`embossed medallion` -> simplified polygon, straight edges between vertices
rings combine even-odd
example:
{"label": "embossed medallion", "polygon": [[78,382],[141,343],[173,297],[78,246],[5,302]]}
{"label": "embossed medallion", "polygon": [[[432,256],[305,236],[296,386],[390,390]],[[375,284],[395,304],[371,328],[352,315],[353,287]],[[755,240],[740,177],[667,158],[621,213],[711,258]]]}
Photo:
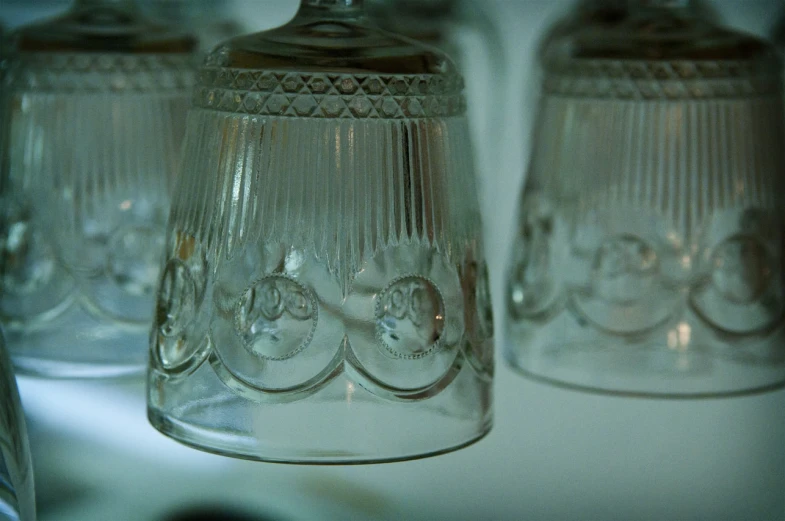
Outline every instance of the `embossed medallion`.
{"label": "embossed medallion", "polygon": [[772,277],[773,269],[771,258],[766,249],[756,238],[745,236],[735,236],[728,239],[717,248],[713,260],[712,283],[720,294],[728,301],[741,304],[750,303],[760,298],[765,291]]}
{"label": "embossed medallion", "polygon": [[547,312],[557,298],[558,286],[552,269],[555,216],[548,203],[531,196],[523,212],[520,234],[521,246],[515,251],[519,256],[513,268],[508,293],[510,312],[519,317],[531,316]]}
{"label": "embossed medallion", "polygon": [[309,345],[318,319],[318,309],[314,296],[305,286],[288,277],[277,275],[272,275],[259,280],[246,290],[237,305],[234,317],[235,332],[242,340],[244,346],[251,353],[265,359],[280,360],[291,358]]}
{"label": "embossed medallion", "polygon": [[713,249],[707,278],[704,283],[693,290],[691,297],[692,306],[707,323],[723,331],[747,335],[767,331],[781,322],[785,313],[785,306],[782,283],[782,274],[777,268],[780,264],[770,252],[766,245],[757,237],[744,234],[736,234],[726,239]]}
{"label": "embossed medallion", "polygon": [[445,318],[444,303],[440,292],[432,282],[420,276],[406,276],[395,280],[379,296],[376,313],[377,329],[377,336],[389,352],[396,357],[407,358],[420,358],[439,346],[444,328]]}
{"label": "embossed medallion", "polygon": [[157,344],[159,357],[164,367],[169,369],[178,367],[189,359],[195,348],[188,340],[186,333],[187,328],[195,321],[197,312],[197,301],[200,293],[199,287],[186,263],[179,259],[172,259],[167,264],[164,271],[159,289],[156,311],[156,317],[158,337]]}
{"label": "embossed medallion", "polygon": [[117,285],[130,295],[137,296],[146,296],[152,294],[158,281],[160,268],[159,264],[164,245],[163,227],[157,228],[139,226],[122,230],[114,235],[110,241],[107,262],[107,274]]}
{"label": "embossed medallion", "polygon": [[0,300],[0,313],[7,318],[26,321],[35,319],[58,308],[62,308],[73,292],[74,286],[73,279],[66,273],[58,262],[52,245],[30,220],[29,213],[21,203],[7,200],[0,200],[0,213],[2,217],[0,233]]}
{"label": "embossed medallion", "polygon": [[595,257],[594,266],[593,288],[595,293],[602,299],[615,304],[628,304],[639,300],[652,290],[657,274],[657,255],[654,248],[638,237],[627,235],[622,235],[610,239],[601,246]]}
{"label": "embossed medallion", "polygon": [[0,255],[2,255],[2,272],[3,290],[19,295],[34,293],[48,283],[56,273],[56,260],[51,249],[33,229],[31,223],[22,220],[18,220],[9,224],[7,229],[0,239]]}

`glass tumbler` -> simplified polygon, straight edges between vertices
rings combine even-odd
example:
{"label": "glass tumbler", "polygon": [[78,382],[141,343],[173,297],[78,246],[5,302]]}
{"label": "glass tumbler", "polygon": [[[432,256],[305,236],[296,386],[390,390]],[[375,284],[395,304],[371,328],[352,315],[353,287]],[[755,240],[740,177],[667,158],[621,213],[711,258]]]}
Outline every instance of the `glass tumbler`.
{"label": "glass tumbler", "polygon": [[36,513],[33,472],[25,422],[11,362],[6,351],[2,331],[0,331],[0,521],[35,521]]}
{"label": "glass tumbler", "polygon": [[505,360],[529,377],[581,389],[641,396],[690,397],[731,395],[772,389],[785,384],[784,261],[783,223],[785,176],[782,66],[775,50],[760,40],[719,27],[695,14],[689,1],[632,0],[629,15],[620,25],[602,32],[590,28],[573,34],[569,53],[545,64],[544,90],[528,178],[524,189],[507,288]]}
{"label": "glass tumbler", "polygon": [[176,172],[195,66],[192,60],[195,40],[146,21],[130,0],[78,0],[72,10],[58,18],[20,29],[14,34],[4,86],[5,142],[0,179],[0,317],[5,325],[9,350],[18,372],[55,377],[106,377],[144,373],[149,333],[169,205],[170,185]]}
{"label": "glass tumbler", "polygon": [[155,428],[184,443],[219,454],[267,461],[309,463],[362,463],[409,459],[449,451],[476,441],[490,430],[493,351],[490,302],[462,80],[452,63],[437,51],[370,26],[361,1],[303,0],[297,17],[282,28],[232,40],[214,50],[200,72],[186,131],[182,175],[173,201],[150,356],[148,415]]}

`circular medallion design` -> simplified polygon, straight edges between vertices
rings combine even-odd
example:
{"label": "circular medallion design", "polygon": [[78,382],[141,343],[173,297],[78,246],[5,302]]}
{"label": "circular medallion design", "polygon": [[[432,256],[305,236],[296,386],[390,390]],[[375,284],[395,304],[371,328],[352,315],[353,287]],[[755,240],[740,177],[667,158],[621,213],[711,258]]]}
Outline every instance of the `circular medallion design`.
{"label": "circular medallion design", "polygon": [[606,238],[595,251],[591,267],[591,279],[589,288],[574,293],[571,300],[575,311],[592,325],[606,332],[621,335],[630,335],[644,333],[664,323],[676,310],[679,297],[678,291],[665,287],[660,278],[659,256],[650,242],[631,234],[620,234]]}
{"label": "circular medallion design", "polygon": [[147,227],[135,227],[118,232],[110,242],[107,258],[107,266],[108,276],[124,291],[130,295],[137,296],[145,296],[150,295],[154,292],[159,276],[161,253],[164,248],[164,236],[160,229],[155,229]]}
{"label": "circular medallion design", "polygon": [[556,223],[555,217],[548,203],[540,198],[532,197],[525,205],[527,213],[523,217],[520,234],[514,247],[518,257],[512,272],[508,290],[509,308],[513,318],[522,319],[543,313],[553,306],[558,296],[557,290],[558,286],[553,269],[554,251],[554,235]]}
{"label": "circular medallion design", "polygon": [[657,272],[657,255],[654,249],[643,240],[637,237],[629,235],[621,235],[608,240],[599,249],[595,258],[593,287],[596,294],[605,301],[616,304],[628,304],[639,300],[649,292],[655,284]]}
{"label": "circular medallion design", "polygon": [[720,294],[729,301],[740,304],[747,304],[759,300],[766,290],[772,275],[772,265],[770,257],[764,246],[756,238],[739,235],[728,239],[717,248],[713,257],[712,283]]}
{"label": "circular medallion design", "polygon": [[72,279],[59,262],[54,247],[32,223],[29,216],[30,211],[18,202],[0,199],[0,314],[8,318],[27,320],[38,318],[45,314],[64,309],[73,295],[74,284]]}
{"label": "circular medallion design", "polygon": [[57,270],[56,260],[52,251],[33,230],[29,222],[22,221],[11,222],[6,232],[0,239],[0,254],[2,265],[3,290],[18,295],[27,295],[35,293],[48,284]]}
{"label": "circular medallion design", "polygon": [[419,276],[405,276],[395,280],[387,286],[377,301],[376,320],[377,336],[390,353],[399,358],[419,358],[426,355],[440,344],[445,325],[445,314],[443,298],[434,284],[427,279]]}
{"label": "circular medallion design", "polygon": [[284,360],[292,357],[307,347],[313,336],[317,321],[318,308],[315,298],[310,290],[295,280],[281,275],[272,275],[259,280],[246,290],[237,304],[234,314],[234,329],[248,352],[262,358],[272,360]]}
{"label": "circular medallion design", "polygon": [[708,267],[708,278],[691,293],[691,302],[696,312],[712,327],[722,331],[745,335],[760,333],[767,330],[782,320],[785,313],[785,304],[783,300],[782,273],[776,268],[782,264],[769,250],[760,238],[746,234],[736,234],[725,239],[713,249]]}
{"label": "circular medallion design", "polygon": [[172,259],[166,265],[161,281],[156,309],[156,319],[158,326],[158,347],[159,357],[165,369],[171,369],[179,366],[186,362],[192,356],[196,349],[195,342],[188,342],[186,329],[196,320],[200,287],[187,265],[181,259]]}

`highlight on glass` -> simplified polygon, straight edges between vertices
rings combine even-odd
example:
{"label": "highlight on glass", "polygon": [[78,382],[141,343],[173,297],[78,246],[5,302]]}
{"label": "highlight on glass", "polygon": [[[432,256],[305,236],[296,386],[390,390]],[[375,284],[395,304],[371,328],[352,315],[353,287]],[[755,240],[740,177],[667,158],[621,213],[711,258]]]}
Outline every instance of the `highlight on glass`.
{"label": "highlight on glass", "polygon": [[480,439],[491,428],[492,318],[462,80],[451,61],[436,50],[372,27],[361,1],[303,0],[296,18],[281,28],[228,41],[214,50],[199,73],[184,146],[183,173],[175,193],[166,243],[166,254],[152,336],[148,390],[148,416],[155,427],[179,441],[207,451],[256,460],[303,463],[365,463],[407,459],[451,451]]}
{"label": "highlight on glass", "polygon": [[545,63],[544,89],[529,174],[523,194],[507,285],[505,358],[512,367],[533,378],[580,389],[642,396],[697,397],[732,395],[773,389],[785,384],[783,196],[785,177],[782,65],[776,51],[762,40],[715,25],[695,12],[691,2],[635,0],[625,20],[606,31],[575,31],[566,54]]}
{"label": "highlight on glass", "polygon": [[147,21],[131,0],[78,0],[72,9],[59,17],[18,29],[11,40],[4,86],[5,133],[0,174],[0,318],[6,328],[8,348],[18,372],[53,377],[108,377],[145,373],[148,339],[168,211],[170,186],[176,173],[195,67],[193,56],[196,40]]}

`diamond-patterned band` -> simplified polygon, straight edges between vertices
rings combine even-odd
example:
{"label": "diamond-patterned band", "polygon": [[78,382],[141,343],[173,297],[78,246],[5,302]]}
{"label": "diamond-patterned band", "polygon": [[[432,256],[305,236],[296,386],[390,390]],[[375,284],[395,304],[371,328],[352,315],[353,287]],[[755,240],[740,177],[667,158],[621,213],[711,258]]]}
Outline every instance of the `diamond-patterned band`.
{"label": "diamond-patterned band", "polygon": [[183,54],[145,54],[135,55],[103,53],[27,53],[21,55],[9,72],[8,77],[12,89],[19,91],[48,92],[119,92],[136,91],[141,92],[180,91],[193,87],[195,62],[193,55]]}
{"label": "diamond-patterned band", "polygon": [[194,93],[194,106],[221,111],[261,115],[322,118],[403,119],[450,116],[464,114],[466,106],[463,94],[463,81],[459,75],[367,75],[304,73],[261,71],[208,67],[200,71],[198,85]]}
{"label": "diamond-patterned band", "polygon": [[781,94],[782,84],[781,75],[776,62],[720,61],[640,61],[575,59],[551,64],[546,72],[544,91],[551,95],[624,99],[709,99]]}

